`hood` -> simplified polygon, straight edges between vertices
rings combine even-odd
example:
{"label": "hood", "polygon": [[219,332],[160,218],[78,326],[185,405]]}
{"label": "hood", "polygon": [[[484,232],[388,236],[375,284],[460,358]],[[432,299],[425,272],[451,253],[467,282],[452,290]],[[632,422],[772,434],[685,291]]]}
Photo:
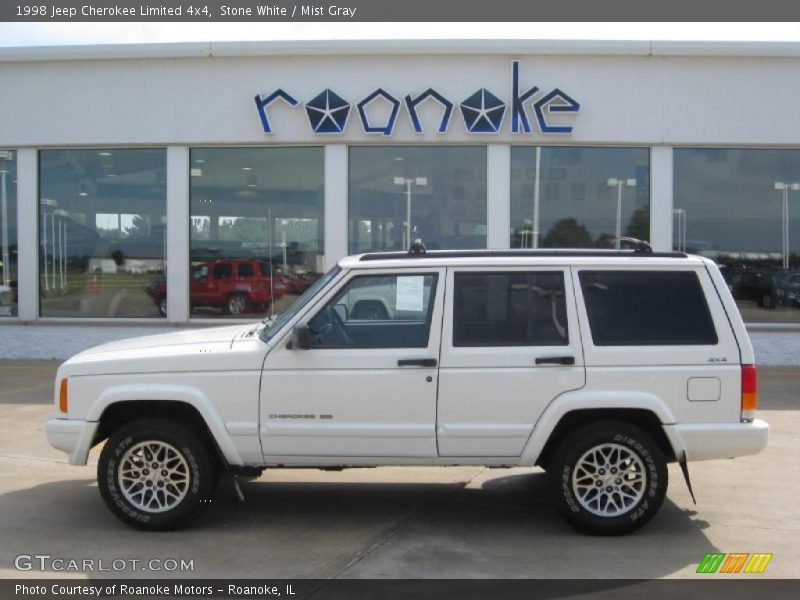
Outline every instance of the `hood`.
{"label": "hood", "polygon": [[[256,335],[246,335],[253,330],[254,324],[240,325],[178,331],[111,342],[91,348],[70,358],[60,369],[61,375],[106,375],[128,373],[153,373],[232,370],[260,368],[267,347]],[[243,341],[234,348],[233,342],[239,337]]]}

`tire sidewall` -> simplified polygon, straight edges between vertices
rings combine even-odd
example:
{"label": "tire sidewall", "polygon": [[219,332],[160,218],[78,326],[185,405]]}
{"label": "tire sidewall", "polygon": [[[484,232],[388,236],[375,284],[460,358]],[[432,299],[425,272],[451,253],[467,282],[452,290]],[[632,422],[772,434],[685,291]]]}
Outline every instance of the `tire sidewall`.
{"label": "tire sidewall", "polygon": [[[595,534],[615,535],[629,532],[639,528],[653,517],[663,502],[667,485],[667,471],[662,452],[649,435],[636,428],[624,426],[603,426],[591,431],[583,430],[586,435],[571,436],[558,454],[551,469],[551,485],[556,486],[554,492],[557,508],[569,521],[581,529]],[[641,499],[623,514],[611,517],[601,517],[590,512],[581,505],[572,488],[573,472],[580,457],[589,449],[605,443],[614,443],[625,447],[637,455],[644,465],[646,478],[644,494]]]}
{"label": "tire sidewall", "polygon": [[[204,447],[191,432],[180,427],[157,424],[153,425],[144,420],[125,427],[107,441],[98,464],[98,483],[102,497],[114,514],[128,524],[138,528],[155,530],[170,529],[181,526],[199,514],[211,499],[216,485],[216,471]],[[133,506],[125,497],[118,484],[118,470],[125,454],[133,445],[150,440],[168,443],[180,453],[189,467],[189,487],[186,495],[180,503],[168,511],[157,513],[150,513]]]}

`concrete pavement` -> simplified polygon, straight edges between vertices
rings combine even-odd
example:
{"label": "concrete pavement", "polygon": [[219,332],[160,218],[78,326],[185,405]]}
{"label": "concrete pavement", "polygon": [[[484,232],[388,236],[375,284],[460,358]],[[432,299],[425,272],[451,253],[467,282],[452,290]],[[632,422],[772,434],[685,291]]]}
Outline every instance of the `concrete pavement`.
{"label": "concrete pavement", "polygon": [[[536,469],[487,469],[479,467],[355,469],[335,473],[309,469],[267,471],[260,479],[244,484],[246,503],[238,502],[229,482],[223,480],[218,496],[200,520],[184,531],[153,534],[134,531],[121,524],[107,511],[96,490],[94,466],[68,467],[64,455],[48,446],[43,432],[44,416],[49,412],[56,363],[44,361],[0,361],[0,578],[54,576],[213,577],[540,577],[639,578],[692,577],[706,552],[772,552],[775,556],[762,577],[795,577],[799,574],[800,488],[796,458],[800,445],[800,369],[761,369],[761,414],[772,426],[769,446],[762,455],[689,465],[699,505],[693,506],[678,467],[671,465],[669,495],[659,515],[635,535],[616,538],[595,538],[576,533],[557,515],[548,502],[543,471]],[[18,572],[13,561],[20,554],[46,554],[60,558],[140,560],[135,569],[98,573]],[[150,559],[193,560],[193,572],[142,571]],[[96,465],[97,449],[90,460]]]}

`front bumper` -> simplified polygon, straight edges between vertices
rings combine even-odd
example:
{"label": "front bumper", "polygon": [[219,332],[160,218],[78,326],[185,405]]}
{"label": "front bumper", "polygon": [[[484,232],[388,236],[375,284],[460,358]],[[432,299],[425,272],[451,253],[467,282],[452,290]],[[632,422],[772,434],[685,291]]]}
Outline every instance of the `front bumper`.
{"label": "front bumper", "polygon": [[769,424],[762,420],[756,419],[751,422],[729,423],[715,423],[689,424],[665,426],[668,436],[672,438],[673,446],[684,450],[688,461],[697,461],[724,458],[731,458],[759,453],[765,448],[768,440]]}
{"label": "front bumper", "polygon": [[47,417],[45,428],[49,444],[55,448],[67,453],[69,465],[83,465],[87,463],[88,456],[99,422],[95,422],[65,418],[59,413],[53,413]]}

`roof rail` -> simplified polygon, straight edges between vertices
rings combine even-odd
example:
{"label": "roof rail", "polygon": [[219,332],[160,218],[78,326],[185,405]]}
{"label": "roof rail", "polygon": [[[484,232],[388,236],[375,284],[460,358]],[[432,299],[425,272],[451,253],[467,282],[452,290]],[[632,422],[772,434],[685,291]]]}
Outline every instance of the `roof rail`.
{"label": "roof rail", "polygon": [[362,254],[359,261],[418,259],[480,258],[546,257],[645,257],[686,259],[688,255],[682,252],[654,252],[636,248],[632,250],[576,249],[522,249],[500,250],[430,250],[422,252],[415,248],[413,252],[398,251],[394,252],[379,252]]}

